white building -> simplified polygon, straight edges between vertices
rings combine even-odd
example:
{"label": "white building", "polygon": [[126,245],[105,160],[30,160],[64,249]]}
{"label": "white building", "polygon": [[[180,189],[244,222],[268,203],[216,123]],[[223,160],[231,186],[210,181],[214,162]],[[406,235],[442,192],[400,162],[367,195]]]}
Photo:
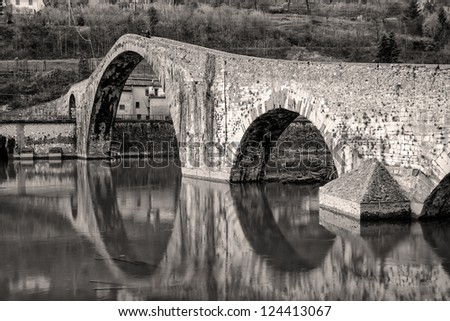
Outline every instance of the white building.
{"label": "white building", "polygon": [[124,87],[121,96],[116,117],[120,119],[160,119],[164,120],[170,118],[169,106],[163,90],[158,80],[157,79],[139,78],[129,78]]}
{"label": "white building", "polygon": [[14,12],[27,13],[33,13],[37,12],[41,10],[45,7],[43,0],[10,0],[11,5],[12,3],[13,10]]}

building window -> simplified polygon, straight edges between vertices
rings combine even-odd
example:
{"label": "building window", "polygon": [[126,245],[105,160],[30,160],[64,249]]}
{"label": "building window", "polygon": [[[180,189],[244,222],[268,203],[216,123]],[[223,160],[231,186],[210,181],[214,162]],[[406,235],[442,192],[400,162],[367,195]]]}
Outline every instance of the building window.
{"label": "building window", "polygon": [[32,6],[33,4],[33,0],[29,0],[29,6]]}
{"label": "building window", "polygon": [[145,96],[149,96],[149,88],[145,88]]}
{"label": "building window", "polygon": [[140,102],[136,102],[135,104],[135,108],[138,109],[140,108]]}
{"label": "building window", "polygon": [[157,98],[158,96],[158,88],[156,88],[154,89],[155,95]]}
{"label": "building window", "polygon": [[138,114],[136,115],[138,120],[142,119],[141,118],[141,114]]}
{"label": "building window", "polygon": [[20,5],[20,0],[16,0],[16,5]]}
{"label": "building window", "polygon": [[124,104],[120,104],[119,107],[120,110],[125,110],[125,105]]}

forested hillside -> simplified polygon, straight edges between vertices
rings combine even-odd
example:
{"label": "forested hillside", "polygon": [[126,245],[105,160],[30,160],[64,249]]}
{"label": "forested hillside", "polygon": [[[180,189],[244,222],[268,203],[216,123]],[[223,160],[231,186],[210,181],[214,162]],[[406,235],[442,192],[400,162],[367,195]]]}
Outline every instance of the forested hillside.
{"label": "forested hillside", "polygon": [[0,59],[45,59],[91,57],[102,57],[120,36],[126,33],[160,36],[236,53],[265,57],[285,59],[370,62],[450,63],[450,24],[446,4],[427,5],[423,7],[417,2],[388,2],[381,4],[361,3],[311,3],[309,11],[305,9],[304,2],[292,1],[288,8],[287,2],[273,1],[269,4],[263,1],[242,1],[240,5],[233,1],[203,1],[213,5],[185,0],[185,4],[175,5],[160,3],[131,5],[122,2],[114,5],[89,5],[80,2],[68,12],[67,5],[59,4],[57,8],[48,7],[34,15],[15,15],[10,24],[0,24],[1,46]]}

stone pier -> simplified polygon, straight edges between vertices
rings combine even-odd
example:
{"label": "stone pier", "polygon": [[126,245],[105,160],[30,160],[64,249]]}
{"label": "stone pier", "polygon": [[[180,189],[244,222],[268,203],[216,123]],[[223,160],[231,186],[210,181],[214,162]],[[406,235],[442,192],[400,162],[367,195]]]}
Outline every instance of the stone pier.
{"label": "stone pier", "polygon": [[326,209],[340,213],[357,220],[404,219],[411,218],[410,201],[404,194],[400,186],[392,177],[384,165],[376,160],[366,160],[359,167],[343,175],[320,188],[320,206]]}

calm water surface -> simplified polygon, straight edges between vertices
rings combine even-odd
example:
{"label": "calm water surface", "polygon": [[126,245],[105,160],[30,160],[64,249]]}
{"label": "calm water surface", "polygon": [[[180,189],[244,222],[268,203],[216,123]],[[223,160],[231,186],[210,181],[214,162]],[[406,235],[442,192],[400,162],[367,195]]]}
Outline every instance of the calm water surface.
{"label": "calm water surface", "polygon": [[102,167],[98,161],[68,161],[51,163],[51,162],[12,163],[0,165],[0,300],[114,300],[118,299],[183,300],[323,300],[444,300],[450,298],[450,223],[362,225],[346,222],[329,213],[318,210],[318,186],[292,186],[275,183],[260,185],[233,185],[183,178],[178,168],[152,169],[143,162],[128,161],[125,168]]}

